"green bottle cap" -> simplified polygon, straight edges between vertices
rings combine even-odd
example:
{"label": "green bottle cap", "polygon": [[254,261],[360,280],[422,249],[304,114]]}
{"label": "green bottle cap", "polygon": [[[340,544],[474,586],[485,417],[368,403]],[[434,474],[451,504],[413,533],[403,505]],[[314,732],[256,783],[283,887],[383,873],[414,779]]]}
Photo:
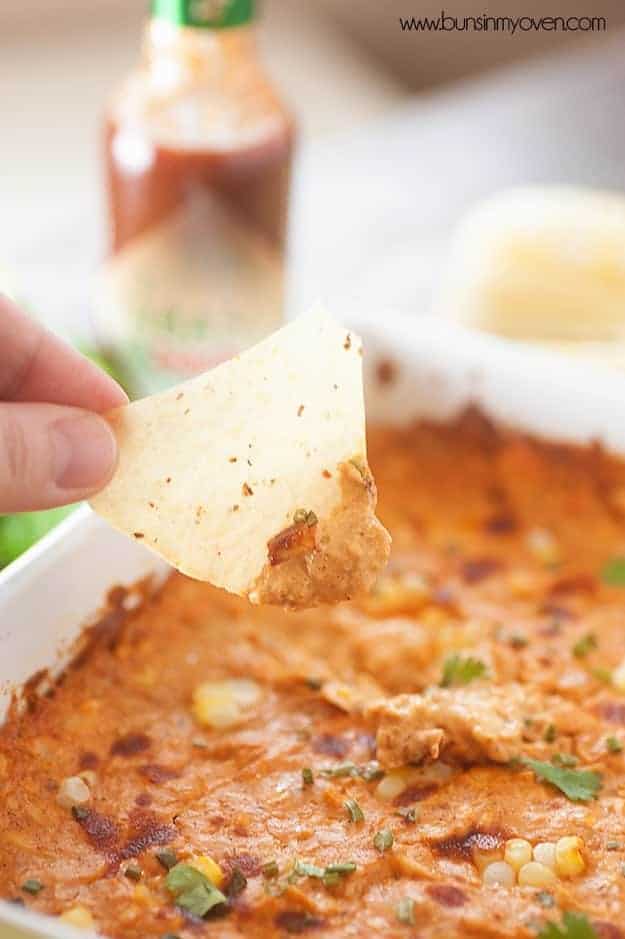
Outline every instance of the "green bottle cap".
{"label": "green bottle cap", "polygon": [[152,0],[152,16],[156,18],[165,19],[177,25],[184,26],[214,29],[223,29],[240,26],[252,20],[254,16],[255,0]]}

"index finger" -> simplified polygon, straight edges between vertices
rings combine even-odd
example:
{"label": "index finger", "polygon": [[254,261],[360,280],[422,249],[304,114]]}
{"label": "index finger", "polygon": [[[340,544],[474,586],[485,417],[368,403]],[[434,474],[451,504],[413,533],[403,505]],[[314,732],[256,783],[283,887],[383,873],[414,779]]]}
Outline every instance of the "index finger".
{"label": "index finger", "polygon": [[109,376],[67,344],[24,314],[4,296],[0,295],[0,401],[24,401],[69,405],[97,412],[103,412],[126,403],[128,399],[121,387]]}

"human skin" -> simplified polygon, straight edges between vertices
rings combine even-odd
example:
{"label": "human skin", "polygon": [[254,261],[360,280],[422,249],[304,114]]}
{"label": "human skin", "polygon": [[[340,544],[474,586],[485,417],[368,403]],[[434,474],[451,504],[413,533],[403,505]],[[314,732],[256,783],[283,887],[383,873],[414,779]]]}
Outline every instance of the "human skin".
{"label": "human skin", "polygon": [[91,495],[107,484],[114,471],[117,459],[117,448],[114,436],[102,414],[127,402],[125,393],[116,382],[83,356],[23,313],[8,299],[0,295],[0,514],[49,508],[78,501]]}

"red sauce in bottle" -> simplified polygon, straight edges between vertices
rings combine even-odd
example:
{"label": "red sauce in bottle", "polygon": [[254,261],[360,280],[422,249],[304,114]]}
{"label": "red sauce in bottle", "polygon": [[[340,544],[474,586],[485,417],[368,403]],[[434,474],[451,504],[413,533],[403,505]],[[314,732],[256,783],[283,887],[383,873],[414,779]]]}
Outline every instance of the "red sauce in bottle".
{"label": "red sauce in bottle", "polygon": [[110,228],[110,257],[104,271],[98,298],[97,326],[101,338],[130,376],[131,387],[138,393],[152,392],[205,369],[253,344],[281,324],[283,312],[284,261],[291,161],[295,135],[293,121],[269,83],[257,59],[252,25],[239,23],[233,28],[212,29],[191,27],[157,16],[148,25],[142,66],[128,78],[110,105],[105,132],[107,184]]}

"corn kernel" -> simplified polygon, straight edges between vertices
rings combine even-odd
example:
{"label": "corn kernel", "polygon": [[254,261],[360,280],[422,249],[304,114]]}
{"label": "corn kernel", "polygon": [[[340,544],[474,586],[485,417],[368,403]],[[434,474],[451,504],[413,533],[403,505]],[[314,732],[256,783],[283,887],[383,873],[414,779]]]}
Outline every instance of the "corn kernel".
{"label": "corn kernel", "polygon": [[554,872],[548,867],[536,861],[530,861],[521,868],[518,873],[518,882],[520,886],[528,886],[544,888],[552,886],[556,880]]}
{"label": "corn kernel", "polygon": [[487,885],[496,885],[508,887],[514,886],[516,881],[516,875],[515,871],[511,865],[503,861],[497,861],[487,865],[482,874],[483,883]]}
{"label": "corn kernel", "polygon": [[391,802],[401,794],[411,783],[418,776],[418,771],[412,769],[408,767],[403,767],[391,771],[382,779],[376,788],[375,793],[382,800],[386,802]]}
{"label": "corn kernel", "polygon": [[555,846],[555,864],[557,873],[563,877],[574,877],[580,875],[585,870],[586,864],[582,852],[584,845],[583,841],[580,837],[574,836],[567,836],[559,839]]}
{"label": "corn kernel", "polygon": [[500,845],[495,845],[489,848],[484,847],[474,846],[471,853],[472,859],[475,865],[482,874],[487,867],[493,863],[503,861],[504,848]]}
{"label": "corn kernel", "polygon": [[620,691],[625,692],[625,658],[612,673],[612,682],[615,688]]}
{"label": "corn kernel", "polygon": [[553,534],[545,528],[535,528],[529,531],[526,540],[527,546],[530,552],[538,561],[547,566],[558,563],[561,559],[561,555],[560,548]]}
{"label": "corn kernel", "polygon": [[528,840],[517,838],[507,840],[505,847],[504,860],[517,872],[526,864],[532,860],[532,846]]}
{"label": "corn kernel", "polygon": [[63,780],[57,794],[57,801],[63,808],[70,809],[75,806],[84,806],[90,801],[91,795],[89,787],[85,781],[77,775]]}
{"label": "corn kernel", "polygon": [[217,729],[222,729],[239,723],[258,700],[261,693],[259,686],[253,681],[245,679],[231,679],[218,682],[207,682],[200,685],[194,690],[192,707],[195,718],[200,724]]}
{"label": "corn kernel", "polygon": [[207,855],[199,855],[193,857],[188,863],[205,876],[213,884],[218,888],[224,883],[224,873],[219,864]]}
{"label": "corn kernel", "polygon": [[533,851],[533,859],[538,862],[555,871],[556,864],[555,851],[555,844],[551,842],[542,842],[535,845]]}
{"label": "corn kernel", "polygon": [[63,922],[80,929],[93,929],[94,925],[94,921],[92,915],[85,907],[78,905],[67,910],[60,915],[59,919]]}

